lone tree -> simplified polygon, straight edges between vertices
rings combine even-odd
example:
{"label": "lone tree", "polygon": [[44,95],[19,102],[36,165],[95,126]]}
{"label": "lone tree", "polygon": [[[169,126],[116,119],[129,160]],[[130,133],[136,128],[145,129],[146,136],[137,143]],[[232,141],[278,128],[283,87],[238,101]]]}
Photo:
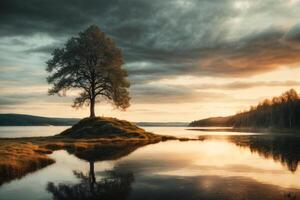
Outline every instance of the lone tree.
{"label": "lone tree", "polygon": [[123,60],[121,49],[117,48],[113,40],[107,36],[101,31],[99,27],[92,25],[83,32],[81,32],[76,36],[69,39],[63,48],[55,49],[52,54],[52,58],[47,61],[47,70],[50,74],[47,79],[48,83],[54,86],[48,91],[49,95],[57,94],[60,96],[65,96],[67,91],[71,89],[79,89],[81,92],[78,97],[74,99],[73,107],[78,108],[84,105],[90,105],[90,117],[95,117],[95,103],[101,99],[105,99],[113,104],[117,108],[124,110],[131,105],[129,103],[130,99],[128,89],[130,85],[127,79],[128,74],[126,70],[122,68]]}

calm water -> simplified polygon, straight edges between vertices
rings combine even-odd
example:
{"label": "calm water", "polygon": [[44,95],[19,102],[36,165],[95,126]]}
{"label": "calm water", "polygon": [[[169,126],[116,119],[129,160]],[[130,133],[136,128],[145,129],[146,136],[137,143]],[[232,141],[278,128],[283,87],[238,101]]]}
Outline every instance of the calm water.
{"label": "calm water", "polygon": [[59,133],[68,128],[70,127],[68,126],[0,126],[0,138],[9,138],[26,137],[30,137],[47,136],[51,136]]}
{"label": "calm water", "polygon": [[[0,126],[0,138],[7,138],[26,137],[49,136],[51,136],[59,133],[68,128],[70,127],[68,126]],[[234,135],[250,135],[254,133],[231,132],[230,133],[223,131],[214,132],[200,131],[188,130],[188,127],[141,127],[150,132],[151,132],[159,134],[176,136],[178,137],[182,137],[197,138],[197,136],[202,135],[229,135],[227,134]],[[219,127],[201,127],[203,128],[214,129]]]}
{"label": "calm water", "polygon": [[[253,200],[274,199],[300,199],[300,175],[298,163],[300,159],[300,141],[299,137],[283,136],[272,137],[262,135],[254,136],[243,136],[213,137],[203,141],[191,141],[187,142],[169,141],[140,147],[124,148],[123,153],[117,152],[118,158],[114,160],[106,160],[95,158],[93,160],[87,159],[83,156],[78,157],[65,151],[56,151],[50,156],[55,159],[56,163],[26,176],[18,180],[11,181],[0,186],[0,199],[10,200],[73,199],[138,199],[149,200],[157,199],[161,200],[172,199],[221,199],[244,200],[249,199]],[[146,129],[163,134],[178,135],[187,134],[190,138],[203,133],[196,131],[186,131],[182,128],[151,127]],[[230,132],[216,133],[231,135]]]}

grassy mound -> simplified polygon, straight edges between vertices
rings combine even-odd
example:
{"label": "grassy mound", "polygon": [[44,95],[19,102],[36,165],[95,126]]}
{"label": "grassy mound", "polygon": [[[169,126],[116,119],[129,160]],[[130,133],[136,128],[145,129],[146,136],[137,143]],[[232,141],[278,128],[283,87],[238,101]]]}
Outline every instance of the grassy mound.
{"label": "grassy mound", "polygon": [[80,121],[68,129],[59,134],[58,136],[61,136],[75,138],[89,138],[110,137],[131,138],[148,139],[152,139],[158,137],[154,134],[150,133],[130,122],[124,120],[120,120],[115,118],[103,117],[95,117],[93,118],[85,118]]}

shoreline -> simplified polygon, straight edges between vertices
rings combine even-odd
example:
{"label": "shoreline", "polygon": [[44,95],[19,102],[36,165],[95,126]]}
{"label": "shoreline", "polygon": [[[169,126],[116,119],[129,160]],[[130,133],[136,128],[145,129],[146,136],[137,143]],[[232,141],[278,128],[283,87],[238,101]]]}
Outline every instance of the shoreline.
{"label": "shoreline", "polygon": [[143,146],[171,140],[177,140],[182,142],[192,140],[201,140],[199,139],[179,138],[171,136],[159,135],[153,134],[153,137],[149,138],[141,138],[113,136],[104,136],[96,138],[81,138],[83,139],[57,136],[37,137],[9,138],[0,138],[0,185],[16,179],[21,178],[26,175],[40,169],[55,163],[55,160],[47,156],[57,150],[65,150],[69,153],[79,157],[87,158],[93,156],[97,158],[97,160],[105,160],[116,159],[121,155],[125,154],[129,151]]}
{"label": "shoreline", "polygon": [[222,127],[215,129],[217,128],[210,128],[204,127],[206,128],[196,127],[187,127],[186,131],[187,130],[198,131],[203,131],[212,132],[216,131],[231,132],[236,132],[259,133],[278,134],[293,134],[295,135],[300,134],[300,129],[294,129],[280,128],[282,129],[276,128],[256,128],[242,127],[238,128],[232,127]]}

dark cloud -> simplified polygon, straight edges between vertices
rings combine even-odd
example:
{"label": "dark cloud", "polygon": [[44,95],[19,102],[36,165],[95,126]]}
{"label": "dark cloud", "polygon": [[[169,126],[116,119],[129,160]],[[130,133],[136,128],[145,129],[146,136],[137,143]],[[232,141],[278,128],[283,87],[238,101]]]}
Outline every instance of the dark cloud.
{"label": "dark cloud", "polygon": [[42,103],[70,103],[71,106],[72,98],[73,97],[66,97],[62,98],[54,96],[48,96],[46,92],[45,93],[39,92],[40,93],[34,92],[32,93],[28,93],[12,94],[8,94],[2,93],[0,97],[0,109],[1,107],[5,108],[9,106],[12,106],[26,104],[30,103],[29,104],[34,102],[35,104]]}
{"label": "dark cloud", "polygon": [[[3,93],[0,97],[0,107],[3,107],[17,105],[24,104],[31,101],[31,100],[36,99],[37,95],[30,94],[26,94],[10,95],[3,95]],[[40,98],[40,95],[39,96]]]}
{"label": "dark cloud", "polygon": [[223,101],[239,102],[247,100],[245,99],[236,99],[222,92],[204,91],[209,89],[224,90],[240,90],[261,87],[293,87],[300,86],[300,81],[262,81],[252,82],[237,81],[221,84],[216,84],[210,83],[204,84],[176,85],[168,85],[170,86],[149,84],[143,85],[134,85],[131,89],[131,94],[134,102],[137,103],[163,104],[171,104],[183,102],[187,103],[196,102],[204,102],[211,101],[216,102],[220,101],[225,102]]}
{"label": "dark cloud", "polygon": [[221,92],[210,92],[198,91],[194,88],[190,88],[174,86],[151,85],[142,85],[138,86],[134,86],[132,89],[132,93],[131,95],[134,103],[160,104],[169,104],[180,103],[184,102],[185,103],[200,102],[213,101],[217,102],[219,101],[234,100],[234,99]]}
{"label": "dark cloud", "polygon": [[[133,100],[137,102],[156,103],[158,98],[161,102],[168,103],[183,101],[187,102],[224,98],[224,94],[200,92],[192,89],[163,87],[162,85],[155,87],[146,84],[159,79],[176,77],[181,75],[223,77],[227,78],[236,77],[246,77],[274,70],[282,66],[300,67],[300,25],[294,20],[289,26],[283,27],[276,24],[278,23],[299,17],[299,3],[289,7],[287,1],[276,2],[272,0],[260,1],[256,0],[250,1],[251,5],[245,10],[235,8],[235,1],[231,0],[216,1],[204,0],[200,1],[196,0],[155,0],[151,1],[141,0],[88,0],[58,0],[48,1],[32,0],[28,1],[18,0],[1,0],[0,5],[0,40],[12,38],[7,45],[8,50],[13,46],[24,46],[16,56],[6,57],[6,49],[0,49],[1,65],[13,63],[14,57],[18,58],[17,65],[25,65],[22,60],[26,60],[34,54],[44,54],[44,57],[39,57],[42,61],[37,75],[32,75],[30,70],[18,72],[0,74],[2,81],[36,81],[42,83],[46,76],[44,72],[45,62],[54,48],[59,47],[71,36],[83,30],[91,24],[98,24],[103,31],[110,35],[122,49],[125,57],[125,67],[129,70],[130,79],[133,84],[132,92]],[[214,88],[225,89],[242,89],[260,86],[281,86],[298,85],[298,83],[264,82],[253,83],[233,82],[235,83],[221,85],[209,84],[193,88],[204,89]],[[36,40],[37,45],[29,44],[27,40],[34,39],[37,35],[45,35],[54,41],[43,43],[43,40]],[[238,20],[243,17],[247,19],[238,24],[232,24],[233,20]],[[240,27],[241,33],[232,31],[235,27]],[[268,21],[273,23],[263,23],[264,20]],[[251,18],[259,20],[256,22]]]}
{"label": "dark cloud", "polygon": [[53,51],[53,50],[62,46],[62,44],[60,43],[51,43],[53,44],[38,46],[40,47],[31,48],[27,50],[24,51],[27,53],[42,53],[50,55]]}
{"label": "dark cloud", "polygon": [[224,43],[214,48],[194,49],[184,52],[176,52],[162,53],[157,56],[153,54],[147,54],[155,57],[144,59],[149,61],[148,67],[144,68],[139,68],[136,64],[136,68],[132,69],[132,74],[152,74],[155,80],[155,77],[180,75],[184,74],[198,76],[228,76],[232,77],[247,76],[269,71],[276,69],[284,65],[293,65],[300,64],[300,49],[296,46],[286,43],[285,37],[286,32],[275,28],[271,28],[261,32],[245,36],[236,41]]}
{"label": "dark cloud", "polygon": [[5,107],[9,105],[17,105],[23,103],[23,101],[19,99],[11,98],[9,98],[1,96],[0,99],[0,108],[4,106]]}
{"label": "dark cloud", "polygon": [[[70,1],[66,0],[45,1],[41,2],[37,0],[26,1],[10,0],[3,0],[0,6],[0,35],[4,36],[19,35],[31,35],[37,33],[45,33],[61,41],[74,34],[91,24],[96,23],[106,32],[114,38],[123,49],[127,64],[136,63],[133,67],[128,69],[132,75],[148,75],[143,78],[154,79],[181,74],[200,76],[246,76],[273,70],[282,65],[299,64],[299,56],[300,50],[292,45],[284,43],[285,40],[299,41],[299,26],[295,26],[288,31],[273,27],[253,33],[232,41],[225,40],[231,27],[225,23],[239,16],[240,12],[234,8],[234,2],[229,0],[223,1],[198,1],[194,0],[188,1],[160,1],[156,0],[150,1],[126,0],[98,1],[94,0],[87,2],[82,0]],[[286,13],[285,3],[280,2],[274,6],[271,0],[263,3],[255,1],[246,13],[254,15],[263,11],[269,6],[268,11],[282,10],[278,15]],[[50,53],[57,43],[47,46],[35,47],[25,52],[31,52]],[[150,65],[144,68],[140,67],[139,62],[146,62]]]}
{"label": "dark cloud", "polygon": [[285,36],[285,40],[289,42],[292,42],[300,44],[300,23],[299,23],[294,26],[287,32]]}
{"label": "dark cloud", "polygon": [[15,38],[10,41],[10,45],[26,45],[26,42],[22,40]]}
{"label": "dark cloud", "polygon": [[[272,27],[260,32],[247,35],[235,41],[219,43],[215,47],[207,48],[196,48],[183,51],[178,50],[174,51],[166,51],[162,50],[152,51],[144,49],[131,56],[131,60],[136,62],[129,68],[129,74],[135,76],[139,82],[164,78],[170,78],[181,75],[202,76],[233,77],[246,77],[274,70],[284,66],[300,67],[300,41],[295,37],[287,36],[291,33]],[[300,34],[300,31],[296,34],[296,30],[292,30],[294,35]],[[133,54],[134,50],[128,52]],[[290,41],[293,37],[293,42]],[[296,29],[294,26],[292,29]]]}
{"label": "dark cloud", "polygon": [[[0,17],[1,29],[0,34],[5,36],[6,35],[31,35],[35,33],[45,33],[53,35],[67,34],[79,29],[90,22],[90,15],[88,14],[84,15],[83,12],[86,4],[82,1],[61,1],[57,0],[51,1],[46,1],[32,0],[27,2],[18,0],[6,0],[0,2],[1,12]],[[94,7],[90,6],[89,12]],[[101,11],[101,7],[98,7],[100,13]]]}

